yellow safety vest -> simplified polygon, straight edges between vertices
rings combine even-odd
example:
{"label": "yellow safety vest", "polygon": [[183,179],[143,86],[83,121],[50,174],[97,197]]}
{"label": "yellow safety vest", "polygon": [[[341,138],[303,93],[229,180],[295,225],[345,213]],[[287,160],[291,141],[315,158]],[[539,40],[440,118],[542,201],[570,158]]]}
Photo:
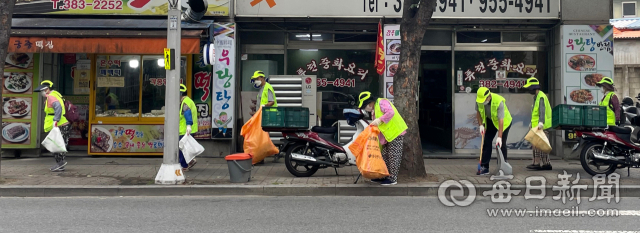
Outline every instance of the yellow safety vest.
{"label": "yellow safety vest", "polygon": [[[49,100],[45,99],[44,110],[45,114],[44,127],[44,131],[47,132],[51,131],[53,128],[53,121],[55,113],[55,108],[54,110],[53,106],[48,106],[48,101]],[[59,92],[55,91],[51,91],[48,95],[53,96],[58,100],[62,108],[62,112],[60,120],[58,122],[58,126],[62,125],[68,122],[68,121],[64,115],[65,115],[66,111],[65,107],[64,102],[62,99],[62,95]]]}
{"label": "yellow safety vest", "polygon": [[611,126],[615,126],[616,120],[615,112],[614,111],[611,107],[610,105],[610,101],[612,97],[615,93],[613,92],[608,92],[602,102],[601,101],[600,106],[604,106],[607,107],[607,125]]}
{"label": "yellow safety vest", "polygon": [[[510,126],[511,122],[512,122],[512,118],[508,109],[506,103],[505,99],[500,95],[491,93],[492,98],[491,101],[491,118],[494,125],[499,130],[499,124],[498,126],[499,121],[497,113],[498,108],[500,103],[504,103],[504,109],[503,130]],[[483,125],[487,126],[486,125],[485,109],[483,103],[477,103],[480,114],[482,119]]]}
{"label": "yellow safety vest", "polygon": [[[408,128],[405,122],[393,104],[389,100],[389,103],[395,113],[394,114],[390,121],[386,123],[382,122],[378,127],[385,138],[387,142],[391,142],[403,133]],[[381,100],[388,100],[383,98],[379,98],[376,102],[374,110],[376,118],[381,118],[384,114],[381,109],[379,104]]]}
{"label": "yellow safety vest", "polygon": [[551,109],[549,101],[546,95],[546,94],[541,91],[539,91],[539,92],[534,103],[532,114],[531,125],[531,127],[536,127],[539,123],[539,105],[540,99],[544,100],[545,109],[544,124],[544,129],[548,129],[552,127],[552,109]]}
{"label": "yellow safety vest", "polygon": [[260,97],[260,106],[265,105],[269,102],[268,97],[268,91],[270,91],[273,93],[274,97],[274,103],[272,107],[277,107],[277,101],[276,99],[275,92],[273,89],[273,88],[269,83],[265,83],[263,90],[263,92],[258,94],[258,97]]}
{"label": "yellow safety vest", "polygon": [[191,126],[191,130],[190,134],[195,134],[198,130],[198,125],[197,110],[195,104],[192,99],[188,98],[190,97],[185,97],[181,103],[180,108],[179,129],[179,135],[185,135],[186,131],[186,120],[183,113],[183,107],[185,103],[190,109],[192,116],[193,125]]}

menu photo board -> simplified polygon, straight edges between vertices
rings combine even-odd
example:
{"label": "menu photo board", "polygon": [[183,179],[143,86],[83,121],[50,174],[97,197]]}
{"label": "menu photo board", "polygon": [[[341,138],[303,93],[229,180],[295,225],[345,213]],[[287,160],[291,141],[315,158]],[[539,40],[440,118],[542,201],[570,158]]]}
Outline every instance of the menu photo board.
{"label": "menu photo board", "polygon": [[109,125],[95,124],[91,126],[90,151],[92,153],[162,153],[164,146],[164,125],[124,125],[120,124],[116,125]]}
{"label": "menu photo board", "polygon": [[604,95],[595,84],[605,77],[609,77],[616,82],[613,76],[614,72],[613,41],[613,27],[610,25],[562,25],[563,75],[563,89],[564,103],[572,105],[598,105]]}
{"label": "menu photo board", "polygon": [[400,29],[400,25],[385,25],[384,28],[383,33],[385,53],[385,66],[384,79],[385,95],[387,99],[393,100],[394,96],[393,87],[393,78],[397,72],[399,68],[399,61],[401,45]]}
{"label": "menu photo board", "polygon": [[13,53],[9,53],[4,60],[5,64],[5,71],[2,77],[2,145],[3,148],[13,148],[28,149],[37,148],[39,144],[37,141],[38,125],[38,110],[42,107],[43,100],[38,93],[32,90],[39,85],[39,54]]}

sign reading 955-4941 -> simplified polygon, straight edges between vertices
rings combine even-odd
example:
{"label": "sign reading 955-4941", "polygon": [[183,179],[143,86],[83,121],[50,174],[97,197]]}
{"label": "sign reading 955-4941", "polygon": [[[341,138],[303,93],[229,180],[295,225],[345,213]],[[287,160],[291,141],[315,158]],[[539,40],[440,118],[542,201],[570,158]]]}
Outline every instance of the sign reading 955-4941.
{"label": "sign reading 955-4941", "polygon": [[[559,4],[558,0],[437,0],[437,5],[432,18],[449,18],[504,17],[537,18],[558,18]],[[363,0],[364,6],[363,8],[365,13],[375,13],[379,11],[393,11],[402,14],[403,0]]]}

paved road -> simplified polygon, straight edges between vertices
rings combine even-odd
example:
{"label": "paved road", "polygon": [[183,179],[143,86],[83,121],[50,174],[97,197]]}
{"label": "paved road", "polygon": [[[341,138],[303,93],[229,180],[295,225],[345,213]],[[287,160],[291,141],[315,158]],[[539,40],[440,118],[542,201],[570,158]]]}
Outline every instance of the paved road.
{"label": "paved road", "polygon": [[486,208],[526,208],[530,211],[540,208],[571,208],[576,205],[575,201],[567,204],[549,199],[534,201],[515,198],[508,204],[495,204],[486,198],[477,200],[470,207],[446,207],[436,198],[412,197],[207,197],[139,197],[135,198],[0,198],[0,207],[2,214],[0,221],[0,232],[262,232],[361,232],[365,233],[382,232],[571,232],[578,229],[587,232],[604,232],[639,231],[640,199],[636,198],[623,199],[617,204],[608,204],[604,201],[589,202],[585,199],[579,206],[579,211],[586,211],[590,208],[601,208],[625,210],[624,216],[610,217],[488,217]]}

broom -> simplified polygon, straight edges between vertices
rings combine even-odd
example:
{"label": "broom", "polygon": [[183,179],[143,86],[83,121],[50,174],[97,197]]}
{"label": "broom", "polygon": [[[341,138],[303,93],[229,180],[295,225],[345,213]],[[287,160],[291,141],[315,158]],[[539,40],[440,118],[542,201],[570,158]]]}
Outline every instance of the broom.
{"label": "broom", "polygon": [[482,168],[481,167],[482,151],[483,151],[484,139],[485,139],[484,134],[481,134],[481,148],[480,152],[479,161],[477,168],[478,171],[480,172]]}

